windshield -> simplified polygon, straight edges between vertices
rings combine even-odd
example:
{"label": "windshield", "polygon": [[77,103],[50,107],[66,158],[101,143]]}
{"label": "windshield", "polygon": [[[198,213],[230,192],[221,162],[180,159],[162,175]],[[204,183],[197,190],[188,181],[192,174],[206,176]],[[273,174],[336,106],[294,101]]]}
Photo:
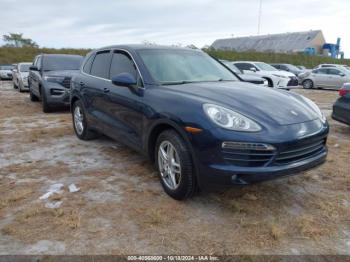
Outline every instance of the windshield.
{"label": "windshield", "polygon": [[145,65],[153,78],[162,84],[182,83],[189,82],[223,81],[238,81],[237,77],[225,67],[205,53],[191,50],[151,49],[149,50],[146,49],[138,51]]}
{"label": "windshield", "polygon": [[260,70],[265,71],[277,71],[279,70],[274,67],[268,64],[260,62],[256,62],[258,63],[255,63],[255,67],[256,65]]}
{"label": "windshield", "polygon": [[43,60],[44,63],[43,68],[44,71],[50,71],[69,70],[79,70],[83,57],[79,56],[45,56]]}
{"label": "windshield", "polygon": [[301,70],[297,67],[291,64],[288,64],[287,67],[291,70],[295,71],[299,71]]}
{"label": "windshield", "polygon": [[29,72],[29,67],[32,65],[30,64],[21,64],[20,67],[20,72]]}
{"label": "windshield", "polygon": [[8,65],[2,65],[1,67],[0,65],[0,69],[3,70],[11,70],[15,67],[14,66]]}

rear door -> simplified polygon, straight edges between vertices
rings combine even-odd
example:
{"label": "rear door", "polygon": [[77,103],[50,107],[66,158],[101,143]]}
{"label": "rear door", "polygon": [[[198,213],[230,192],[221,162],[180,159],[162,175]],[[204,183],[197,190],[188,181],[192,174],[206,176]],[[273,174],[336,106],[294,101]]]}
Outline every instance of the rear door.
{"label": "rear door", "polygon": [[114,50],[113,52],[109,77],[110,79],[115,76],[121,73],[128,73],[134,76],[138,81],[138,85],[134,87],[119,86],[109,82],[106,86],[108,85],[109,92],[105,94],[105,105],[107,117],[106,130],[106,134],[111,137],[124,142],[135,149],[140,149],[142,144],[143,116],[143,91],[142,82],[135,63],[130,55],[126,51],[120,50]]}
{"label": "rear door", "polygon": [[105,93],[109,88],[110,81],[109,78],[109,71],[111,59],[111,50],[104,50],[96,53],[96,55],[92,55],[84,66],[83,70],[82,79],[78,80],[77,84],[81,86],[81,93],[83,97],[85,109],[86,109],[88,113],[89,123],[104,132],[105,128],[106,128],[107,116],[105,104]]}
{"label": "rear door", "polygon": [[347,79],[343,73],[338,69],[334,68],[330,68],[329,70],[328,68],[329,82],[329,86],[336,89],[340,89],[345,82],[347,82]]}
{"label": "rear door", "polygon": [[30,75],[31,87],[33,93],[38,97],[40,97],[39,87],[41,79],[42,61],[43,56],[39,55],[35,60],[33,65],[38,68],[38,71],[30,71]]}
{"label": "rear door", "polygon": [[328,87],[329,85],[329,81],[328,70],[324,68],[319,68],[321,69],[314,70],[312,73],[314,78],[315,86],[322,87]]}

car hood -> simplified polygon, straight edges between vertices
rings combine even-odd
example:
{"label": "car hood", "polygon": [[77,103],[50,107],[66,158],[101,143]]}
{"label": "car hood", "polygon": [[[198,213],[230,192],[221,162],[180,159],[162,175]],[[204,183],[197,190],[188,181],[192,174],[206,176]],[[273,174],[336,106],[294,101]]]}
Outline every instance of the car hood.
{"label": "car hood", "polygon": [[271,121],[280,125],[290,125],[314,120],[320,118],[317,114],[306,101],[302,96],[291,92],[260,87],[252,84],[236,81],[238,82],[209,82],[193,83],[178,85],[164,86],[167,90],[198,101],[202,103],[211,103],[224,106],[236,111],[260,123]]}
{"label": "car hood", "polygon": [[71,77],[77,74],[78,72],[79,74],[79,70],[61,70],[59,71],[50,71],[44,72],[44,75],[47,76],[60,76]]}
{"label": "car hood", "polygon": [[23,77],[21,78],[28,77],[29,73],[30,72],[20,72],[20,76]]}
{"label": "car hood", "polygon": [[10,70],[0,69],[0,72],[3,73],[12,73],[12,70]]}
{"label": "car hood", "polygon": [[279,70],[277,71],[261,71],[267,73],[271,75],[280,75],[288,77],[295,77],[295,74],[285,71]]}
{"label": "car hood", "polygon": [[239,77],[246,81],[263,81],[266,80],[261,77],[250,75],[244,74],[240,74]]}

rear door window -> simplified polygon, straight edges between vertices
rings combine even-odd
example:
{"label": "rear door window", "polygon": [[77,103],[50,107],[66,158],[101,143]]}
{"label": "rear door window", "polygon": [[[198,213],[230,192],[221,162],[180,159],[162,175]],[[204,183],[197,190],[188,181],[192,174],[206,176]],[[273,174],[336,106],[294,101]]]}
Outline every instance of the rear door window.
{"label": "rear door window", "polygon": [[111,61],[111,56],[112,58],[110,51],[104,51],[102,52],[98,52],[96,55],[91,67],[91,75],[102,78],[107,79],[109,78],[109,73]]}
{"label": "rear door window", "polygon": [[340,75],[341,73],[341,71],[336,69],[328,69],[328,74],[333,75]]}

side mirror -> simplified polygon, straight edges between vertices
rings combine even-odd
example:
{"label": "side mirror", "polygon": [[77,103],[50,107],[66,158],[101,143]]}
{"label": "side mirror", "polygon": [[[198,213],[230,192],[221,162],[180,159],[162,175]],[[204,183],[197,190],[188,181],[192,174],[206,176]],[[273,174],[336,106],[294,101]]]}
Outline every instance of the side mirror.
{"label": "side mirror", "polygon": [[257,71],[256,68],[252,67],[248,70],[251,71],[256,72]]}
{"label": "side mirror", "polygon": [[111,80],[114,85],[129,87],[130,87],[137,84],[137,80],[136,79],[132,74],[128,73],[121,73],[113,77],[112,78]]}
{"label": "side mirror", "polygon": [[38,71],[40,70],[36,67],[38,66],[30,66],[29,70],[30,69],[32,71]]}
{"label": "side mirror", "polygon": [[343,73],[339,73],[339,76],[344,77],[346,75]]}

